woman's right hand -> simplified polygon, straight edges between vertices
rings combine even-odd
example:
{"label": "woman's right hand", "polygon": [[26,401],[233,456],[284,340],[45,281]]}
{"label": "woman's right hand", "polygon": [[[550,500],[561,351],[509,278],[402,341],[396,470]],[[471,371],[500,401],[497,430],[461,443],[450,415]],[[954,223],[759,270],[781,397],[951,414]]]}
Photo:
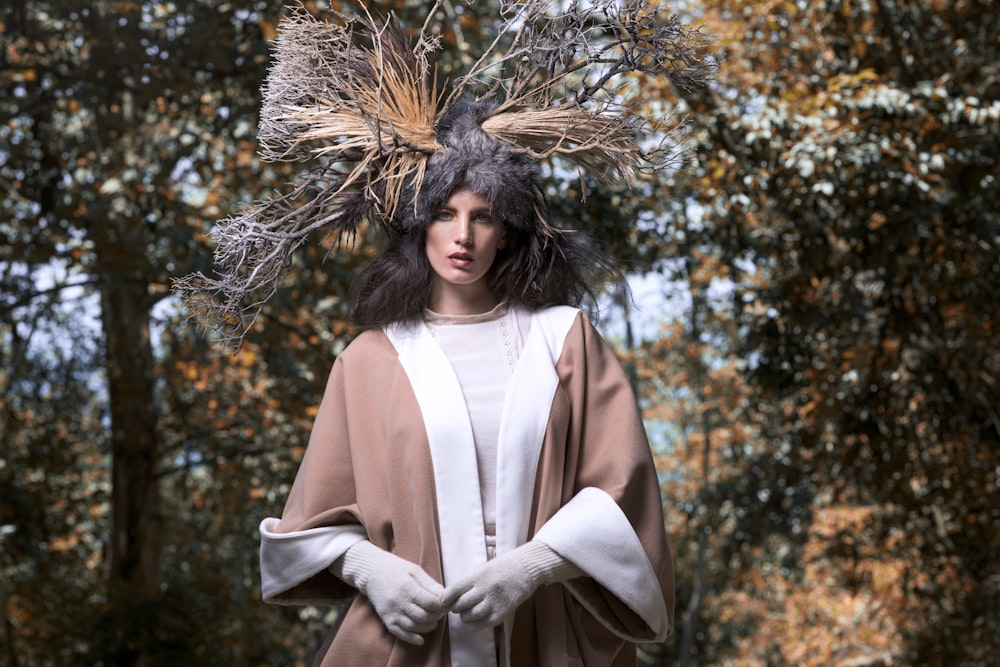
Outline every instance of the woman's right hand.
{"label": "woman's right hand", "polygon": [[414,645],[422,645],[424,640],[421,635],[434,629],[447,612],[442,602],[444,588],[417,565],[384,550],[365,540],[352,547],[330,567],[331,571],[341,579],[359,589],[367,598],[390,633],[401,640]]}

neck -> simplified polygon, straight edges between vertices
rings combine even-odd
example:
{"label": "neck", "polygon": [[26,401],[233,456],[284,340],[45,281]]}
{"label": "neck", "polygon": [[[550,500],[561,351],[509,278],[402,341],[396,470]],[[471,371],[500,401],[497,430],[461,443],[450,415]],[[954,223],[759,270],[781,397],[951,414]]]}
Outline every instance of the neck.
{"label": "neck", "polygon": [[482,283],[467,285],[440,284],[436,281],[432,286],[427,306],[431,310],[442,315],[473,315],[488,312],[497,306],[499,302],[493,293]]}

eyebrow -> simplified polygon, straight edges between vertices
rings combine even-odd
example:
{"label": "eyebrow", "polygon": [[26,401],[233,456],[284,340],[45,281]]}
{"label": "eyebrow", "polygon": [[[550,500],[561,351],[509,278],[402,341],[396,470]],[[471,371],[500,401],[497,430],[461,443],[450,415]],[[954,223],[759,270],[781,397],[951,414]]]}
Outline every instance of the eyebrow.
{"label": "eyebrow", "polygon": [[[492,207],[481,207],[479,208],[475,208],[470,211],[471,214],[482,214],[484,213],[491,216],[495,216]],[[438,212],[444,211],[453,213],[457,211],[456,208],[444,205],[438,209]]]}

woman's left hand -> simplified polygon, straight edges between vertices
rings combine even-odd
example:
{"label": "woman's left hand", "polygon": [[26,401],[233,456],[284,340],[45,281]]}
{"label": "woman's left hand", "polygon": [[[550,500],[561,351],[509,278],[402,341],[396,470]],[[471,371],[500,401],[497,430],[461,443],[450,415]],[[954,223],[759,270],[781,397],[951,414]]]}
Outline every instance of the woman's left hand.
{"label": "woman's left hand", "polygon": [[534,580],[525,561],[525,556],[521,551],[522,547],[487,562],[484,567],[449,586],[445,589],[443,604],[453,612],[460,614],[462,620],[474,630],[481,630],[496,626],[503,622],[504,617],[511,613],[531,596],[540,583]]}

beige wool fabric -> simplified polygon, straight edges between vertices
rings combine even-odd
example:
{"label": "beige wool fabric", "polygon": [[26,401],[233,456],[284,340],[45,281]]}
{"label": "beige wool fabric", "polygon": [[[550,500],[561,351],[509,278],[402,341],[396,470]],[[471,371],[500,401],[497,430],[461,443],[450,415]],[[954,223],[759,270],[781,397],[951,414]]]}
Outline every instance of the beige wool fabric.
{"label": "beige wool fabric", "polygon": [[[350,602],[316,662],[324,666],[379,665],[452,665],[448,623],[442,622],[419,647],[400,642],[388,633],[367,600],[320,565],[291,585],[275,584],[276,561],[294,570],[297,564],[280,560],[286,556],[279,538],[332,527],[360,528],[374,544],[420,565],[434,580],[444,583],[434,468],[422,413],[397,349],[384,331],[368,331],[359,336],[335,361],[306,452],[280,519],[262,523],[262,567],[266,600],[281,604]],[[651,627],[639,612],[590,576],[541,589],[515,613],[509,636],[510,664],[528,667],[535,665],[635,665],[635,641],[659,641],[672,630],[674,598],[672,560],[664,529],[659,483],[633,393],[615,356],[582,313],[576,312],[553,366],[559,380],[550,404],[536,407],[548,413],[530,504],[530,523],[520,542],[528,541],[562,508],[585,490],[614,501],[636,536],[649,563],[621,562],[611,574],[647,597],[653,587],[666,612],[660,628]],[[585,572],[592,564],[583,545],[578,564]],[[559,554],[576,562],[578,552]]]}

